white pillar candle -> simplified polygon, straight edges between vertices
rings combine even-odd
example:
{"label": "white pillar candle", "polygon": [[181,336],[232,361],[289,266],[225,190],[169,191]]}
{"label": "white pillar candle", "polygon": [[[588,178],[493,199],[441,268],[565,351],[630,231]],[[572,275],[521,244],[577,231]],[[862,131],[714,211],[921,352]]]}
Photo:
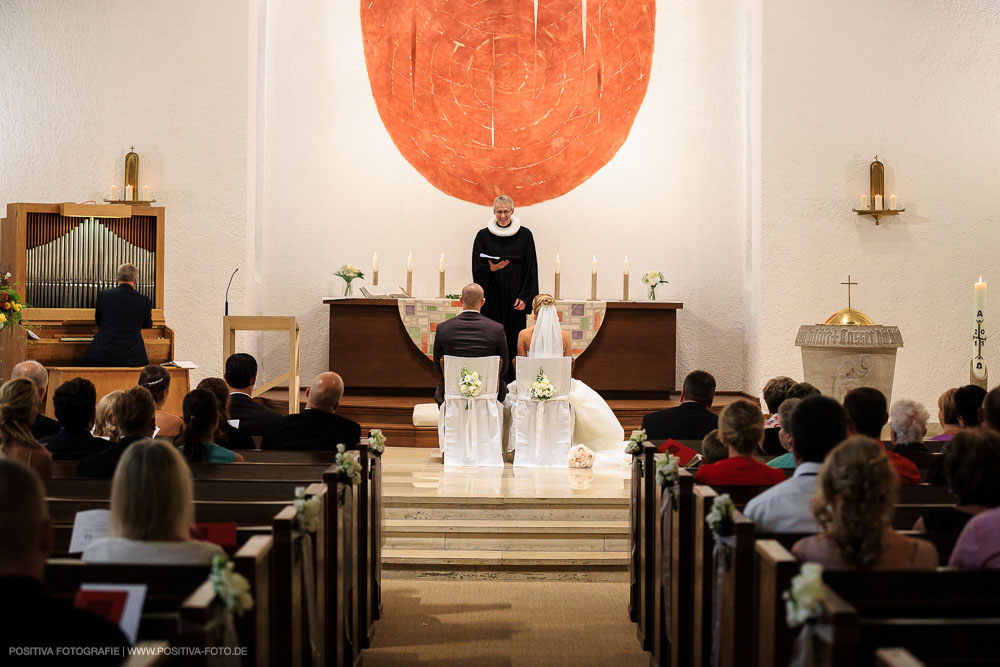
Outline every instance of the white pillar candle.
{"label": "white pillar candle", "polygon": [[442,253],[440,257],[439,268],[440,272],[444,273],[444,253]]}
{"label": "white pillar candle", "polygon": [[597,272],[597,264],[596,253],[593,257],[592,264],[592,274],[596,274]]}
{"label": "white pillar candle", "polygon": [[982,348],[985,340],[985,314],[987,298],[987,283],[982,280],[982,275],[979,280],[974,286],[974,342],[972,364],[972,374],[976,379],[985,380],[987,376],[987,368]]}
{"label": "white pillar candle", "polygon": [[558,274],[560,273],[560,256],[557,254],[555,262],[555,273]]}
{"label": "white pillar candle", "polygon": [[627,276],[629,275],[629,264],[627,256],[625,256],[624,263],[624,275]]}
{"label": "white pillar candle", "polygon": [[413,264],[413,256],[411,251],[408,256],[407,265],[407,270],[408,272],[412,272]]}
{"label": "white pillar candle", "polygon": [[866,195],[861,195],[860,199],[860,203],[859,210],[869,210],[869,197]]}
{"label": "white pillar candle", "polygon": [[874,210],[878,211],[879,210],[883,210],[883,199],[882,195],[875,195],[874,202]]}
{"label": "white pillar candle", "polygon": [[118,186],[116,185],[112,185],[111,187],[111,191],[110,200],[113,201],[117,201],[118,199]]}
{"label": "white pillar candle", "polygon": [[133,186],[129,185],[127,185],[125,189],[125,200],[130,202],[133,198]]}
{"label": "white pillar candle", "polygon": [[142,201],[151,201],[150,196],[150,190],[148,184],[143,186],[142,195]]}
{"label": "white pillar candle", "polygon": [[373,253],[373,271],[377,272],[379,267],[378,262],[378,260],[377,251]]}
{"label": "white pillar candle", "polygon": [[893,195],[890,195],[890,199],[889,210],[897,210],[897,198],[895,194],[891,194]]}

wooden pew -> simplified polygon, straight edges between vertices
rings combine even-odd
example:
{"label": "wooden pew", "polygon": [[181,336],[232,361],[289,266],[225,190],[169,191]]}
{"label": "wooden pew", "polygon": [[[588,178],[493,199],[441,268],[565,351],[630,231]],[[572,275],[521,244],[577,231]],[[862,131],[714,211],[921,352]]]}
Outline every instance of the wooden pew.
{"label": "wooden pew", "polygon": [[691,665],[692,580],[693,546],[693,471],[681,469],[671,497],[667,490],[657,487],[654,505],[657,516],[655,523],[654,569],[656,580],[653,593],[653,619],[654,627],[652,657],[652,665]]}
{"label": "wooden pew", "polygon": [[[198,479],[193,482],[194,500],[280,500],[291,502],[294,498],[296,488],[306,486],[303,482],[273,480],[251,481],[227,479],[213,480]],[[109,499],[111,492],[111,479],[87,478],[52,478],[43,480],[47,498]]]}
{"label": "wooden pew", "polygon": [[330,465],[334,462],[336,451],[304,451],[282,450],[239,450],[240,454],[244,456],[245,462],[251,463],[318,464]]}
{"label": "wooden pew", "polygon": [[[193,477],[197,480],[208,479],[223,480],[221,479],[252,481],[280,480],[307,483],[320,480],[325,469],[330,464],[322,463],[259,463],[245,462],[220,464],[210,463],[194,463],[190,464]],[[76,477],[77,461],[55,461],[53,465],[52,478]]]}
{"label": "wooden pew", "polygon": [[639,574],[641,569],[639,550],[641,522],[641,505],[640,494],[643,487],[642,475],[643,463],[643,456],[633,456],[630,466],[629,527],[629,560],[628,564],[629,588],[628,612],[630,620],[640,623],[640,589],[642,585]]}
{"label": "wooden pew", "polygon": [[326,632],[328,644],[327,665],[348,666],[360,664],[361,656],[359,624],[357,562],[357,529],[358,513],[357,490],[352,485],[341,483],[337,466],[330,466],[324,474],[323,480],[327,487],[326,534],[327,579],[326,584]]}
{"label": "wooden pew", "polygon": [[656,502],[655,461],[656,447],[648,442],[643,444],[643,450],[639,458],[642,460],[642,470],[637,489],[632,490],[636,505],[635,517],[638,523],[636,534],[637,544],[635,549],[637,566],[636,573],[638,613],[637,636],[644,650],[653,650],[654,623],[653,590],[656,579],[655,572],[655,534]]}
{"label": "wooden pew", "polygon": [[[202,522],[235,522],[239,525],[250,525],[269,526],[274,515],[276,515],[289,501],[195,501],[195,520]],[[73,524],[77,512],[92,509],[110,509],[110,499],[81,499],[49,498],[48,503],[49,511],[53,522],[57,524]]]}

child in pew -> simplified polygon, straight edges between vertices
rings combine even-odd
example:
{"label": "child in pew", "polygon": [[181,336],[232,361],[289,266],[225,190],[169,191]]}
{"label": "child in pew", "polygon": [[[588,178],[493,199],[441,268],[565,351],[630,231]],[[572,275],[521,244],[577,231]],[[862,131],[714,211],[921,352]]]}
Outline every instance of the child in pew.
{"label": "child in pew", "polygon": [[712,464],[727,458],[729,454],[727,446],[720,439],[718,429],[714,429],[703,438],[701,443],[702,449],[703,464]]}
{"label": "child in pew", "polygon": [[[53,540],[52,526],[40,481],[37,475],[19,462],[0,459],[0,587],[4,601],[0,608],[0,659],[3,664],[58,664],[55,652],[60,648],[95,649],[94,653],[76,661],[91,665],[116,665],[122,663],[129,643],[125,635],[112,623],[89,612],[74,608],[64,601],[54,599],[46,593],[43,586],[46,558],[51,550]],[[41,648],[53,651],[53,657],[33,655],[22,652]]]}
{"label": "child in pew", "polygon": [[219,422],[218,402],[214,394],[206,389],[195,389],[187,394],[183,401],[184,429],[174,442],[189,462],[221,463],[243,462],[243,456],[213,442]]}
{"label": "child in pew", "polygon": [[949,484],[949,491],[958,499],[955,507],[932,510],[918,519],[913,529],[919,531],[959,534],[973,516],[992,508],[1000,506],[1000,433],[990,430],[967,429],[955,435],[943,457],[942,467]]}
{"label": "child in pew", "polygon": [[935,570],[939,561],[937,550],[932,543],[905,536],[892,529],[891,522],[898,491],[897,474],[881,444],[864,436],[853,436],[837,446],[827,457],[820,471],[816,493],[811,502],[812,510],[823,533],[799,540],[793,547],[792,552],[803,561],[817,562],[827,569],[840,570]]}
{"label": "child in pew", "polygon": [[189,532],[194,521],[194,506],[191,473],[183,458],[176,448],[164,441],[144,439],[131,444],[122,456],[112,479],[110,537],[96,539],[87,546],[82,557],[84,562],[105,563],[175,564],[210,565],[214,556],[225,552],[218,545],[192,540]]}
{"label": "child in pew", "polygon": [[759,407],[749,401],[739,400],[725,407],[720,414],[718,431],[721,440],[728,447],[729,456],[716,463],[700,465],[694,483],[701,484],[764,485],[780,483],[786,479],[782,470],[771,468],[752,457],[764,437],[763,428],[764,421]]}

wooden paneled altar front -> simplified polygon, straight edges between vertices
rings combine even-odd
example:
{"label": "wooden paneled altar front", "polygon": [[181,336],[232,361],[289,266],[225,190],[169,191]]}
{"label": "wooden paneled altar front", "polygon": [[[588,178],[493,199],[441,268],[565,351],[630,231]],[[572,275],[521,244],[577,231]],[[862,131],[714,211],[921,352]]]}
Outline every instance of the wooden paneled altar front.
{"label": "wooden paneled altar front", "polygon": [[[323,300],[329,307],[329,368],[339,373],[352,394],[432,396],[438,380],[432,362],[412,341],[400,317],[397,299],[332,298]],[[603,320],[595,338],[576,360],[574,375],[607,398],[664,399],[675,387],[676,359],[676,313],[684,304],[659,302],[608,301]]]}

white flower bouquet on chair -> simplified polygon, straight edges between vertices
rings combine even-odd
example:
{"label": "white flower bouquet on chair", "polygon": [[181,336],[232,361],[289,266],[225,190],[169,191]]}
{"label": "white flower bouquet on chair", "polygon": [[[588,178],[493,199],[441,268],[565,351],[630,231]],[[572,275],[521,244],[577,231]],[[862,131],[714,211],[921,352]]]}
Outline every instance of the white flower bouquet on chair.
{"label": "white flower bouquet on chair", "polygon": [[574,415],[569,400],[569,390],[571,386],[571,359],[567,357],[550,358],[520,357],[516,361],[517,381],[511,409],[511,422],[510,439],[515,450],[514,465],[530,467],[566,467],[570,457],[570,449],[574,445],[573,438]]}

